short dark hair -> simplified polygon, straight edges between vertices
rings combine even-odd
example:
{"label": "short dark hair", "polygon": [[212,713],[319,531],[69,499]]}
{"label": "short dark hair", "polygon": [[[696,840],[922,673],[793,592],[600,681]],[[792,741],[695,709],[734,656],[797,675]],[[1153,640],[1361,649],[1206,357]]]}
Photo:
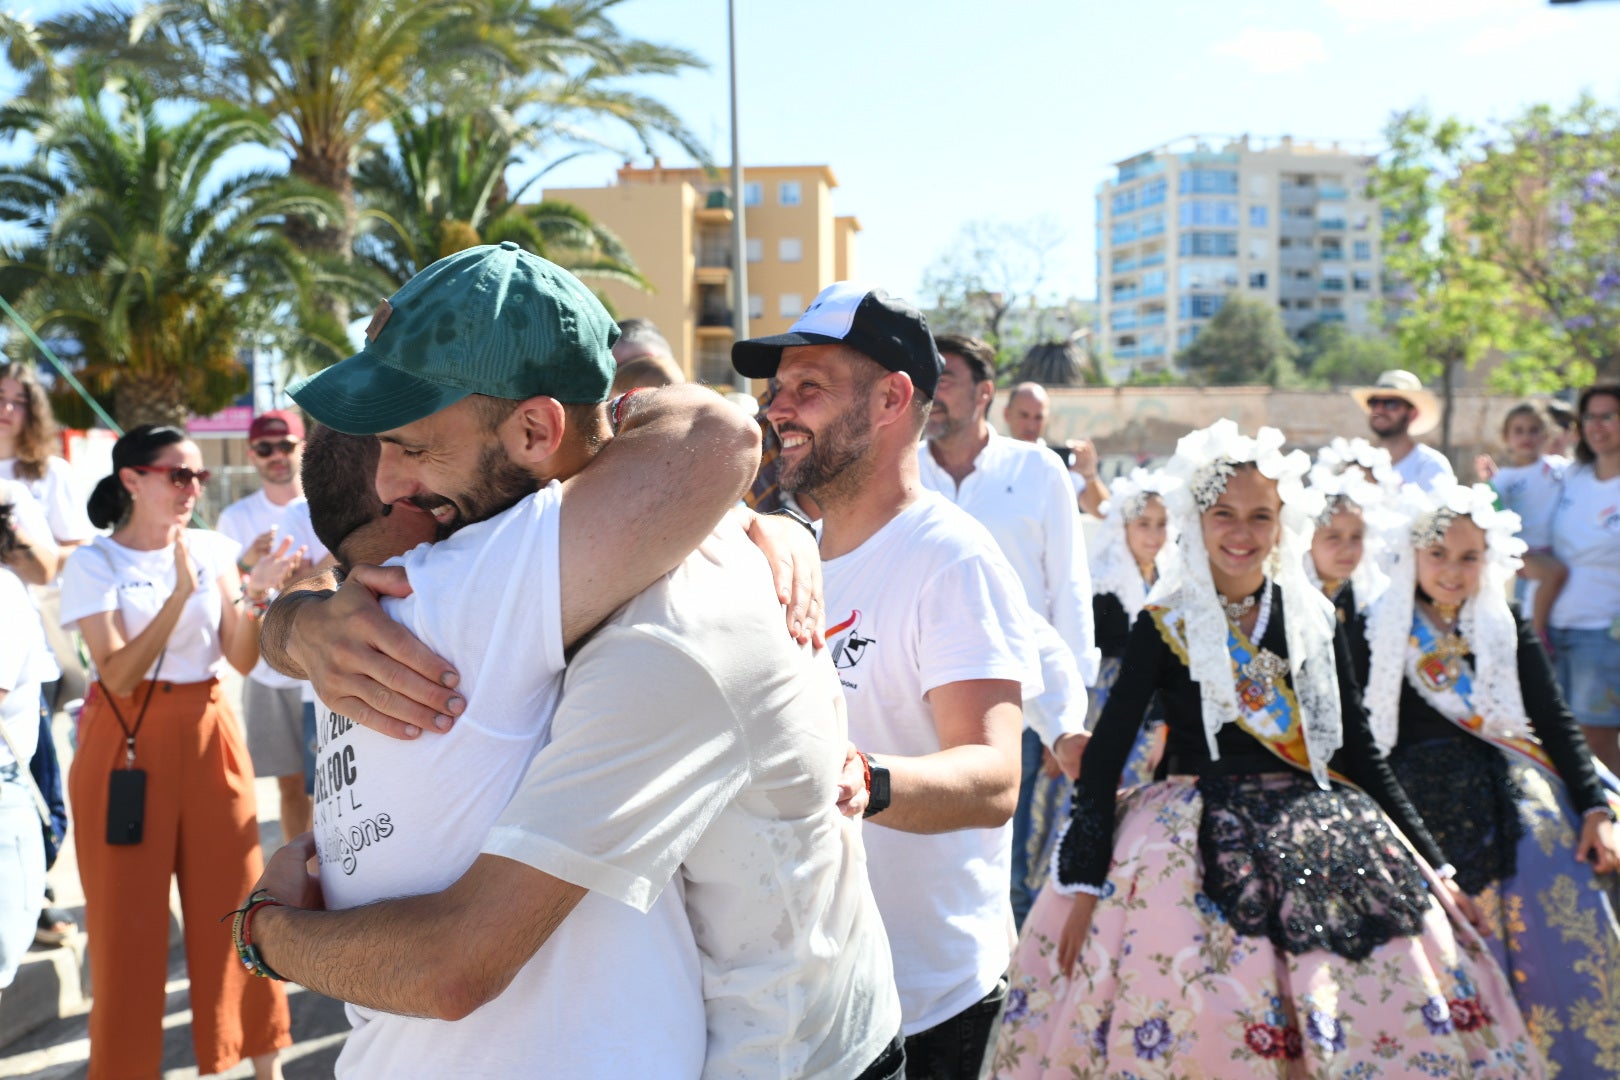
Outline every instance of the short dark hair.
{"label": "short dark hair", "polygon": [[1544,407],[1550,421],[1566,432],[1572,431],[1576,424],[1576,413],[1569,403],[1553,397],[1544,403]]}
{"label": "short dark hair", "polygon": [[375,437],[346,434],[316,423],[308,433],[301,468],[301,477],[313,530],[322,544],[336,557],[341,544],[356,530],[385,515],[387,509],[376,494],[375,479],[381,446]]}
{"label": "short dark hair", "polygon": [[940,354],[955,354],[963,358],[975,383],[995,380],[995,351],[981,339],[965,335],[947,333],[935,335],[936,348]]}
{"label": "short dark hair", "polygon": [[1574,451],[1577,462],[1590,465],[1597,459],[1587,442],[1584,430],[1584,420],[1590,400],[1596,396],[1610,396],[1620,405],[1620,383],[1599,383],[1588,387],[1580,394],[1576,408],[1577,431],[1580,435]]}
{"label": "short dark hair", "polygon": [[617,344],[637,344],[645,346],[659,355],[672,357],[673,353],[669,342],[651,320],[644,318],[628,318],[618,322],[620,334]]}

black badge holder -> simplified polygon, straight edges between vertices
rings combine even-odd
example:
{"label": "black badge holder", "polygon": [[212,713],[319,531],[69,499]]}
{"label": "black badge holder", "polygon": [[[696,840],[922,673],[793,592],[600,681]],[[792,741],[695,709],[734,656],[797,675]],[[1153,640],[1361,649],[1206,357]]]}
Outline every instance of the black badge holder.
{"label": "black badge holder", "polygon": [[155,688],[166,650],[160,656],[133,728],[126,724],[111,693],[105,695],[125,737],[126,757],[123,768],[115,768],[110,775],[106,843],[116,846],[138,845],[142,842],[146,785],[146,771],[135,768],[135,740],[142,725]]}

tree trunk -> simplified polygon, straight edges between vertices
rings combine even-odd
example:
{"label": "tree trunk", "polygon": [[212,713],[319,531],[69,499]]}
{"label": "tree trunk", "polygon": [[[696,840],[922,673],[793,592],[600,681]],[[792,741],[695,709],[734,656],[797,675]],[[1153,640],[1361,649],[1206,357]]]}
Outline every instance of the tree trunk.
{"label": "tree trunk", "polygon": [[190,415],[184,383],[178,374],[155,375],[125,371],[118,376],[113,392],[113,415],[125,430],[145,423],[178,427],[183,431]]}
{"label": "tree trunk", "polygon": [[1455,356],[1448,354],[1443,361],[1442,376],[1441,452],[1449,458],[1452,453],[1452,430],[1454,391],[1454,372],[1458,361]]}
{"label": "tree trunk", "polygon": [[[350,262],[353,257],[353,242],[357,231],[358,215],[347,151],[332,147],[326,154],[315,152],[302,145],[290,164],[291,175],[331,191],[339,200],[343,215],[339,221],[323,223],[302,215],[289,216],[286,225],[287,238],[302,250],[316,256]],[[341,297],[324,292],[314,298],[315,307],[339,325],[346,325],[354,314]],[[334,353],[322,362],[334,362],[342,357]]]}

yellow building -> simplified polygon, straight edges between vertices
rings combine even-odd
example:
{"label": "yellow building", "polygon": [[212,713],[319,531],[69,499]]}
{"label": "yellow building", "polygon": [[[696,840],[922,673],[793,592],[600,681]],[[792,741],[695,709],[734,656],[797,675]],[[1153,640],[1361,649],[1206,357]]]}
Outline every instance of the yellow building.
{"label": "yellow building", "polygon": [[[733,213],[727,169],[667,168],[656,162],[649,168],[625,166],[618,171],[615,184],[608,187],[549,189],[545,197],[575,204],[620,236],[655,291],[649,294],[612,282],[598,286],[621,318],[640,317],[652,320],[663,332],[689,379],[716,384],[731,382],[730,348],[734,338],[731,230]],[[783,332],[826,284],[854,277],[854,242],[860,225],[854,217],[832,214],[831,191],[838,183],[826,165],[752,167],[744,172],[744,209],[747,237],[748,334],[758,336]]]}

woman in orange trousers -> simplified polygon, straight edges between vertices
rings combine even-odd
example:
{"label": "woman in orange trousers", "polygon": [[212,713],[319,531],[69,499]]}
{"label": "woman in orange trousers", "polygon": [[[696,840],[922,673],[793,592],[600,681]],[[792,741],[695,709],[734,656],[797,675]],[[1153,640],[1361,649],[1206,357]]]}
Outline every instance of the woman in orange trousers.
{"label": "woman in orange trousers", "polygon": [[88,502],[92,522],[115,530],[74,553],[63,575],[62,620],[82,633],[98,675],[83,714],[70,784],[93,979],[89,1075],[93,1079],[160,1077],[167,970],[170,879],[178,877],[184,924],[194,1051],[200,1073],[218,1073],[249,1057],[260,1080],[280,1077],[279,1050],[291,1043],[286,993],[280,985],[251,977],[237,959],[221,915],[239,906],[262,870],[252,770],[239,725],[224,699],[217,678],[225,663],[246,674],[258,657],[257,608],[296,562],[297,552],[261,561],[241,590],[234,542],[209,531],[185,528],[206,475],[197,449],[179,429],[141,426],[122,436],[113,450],[114,473],[103,479]]}

